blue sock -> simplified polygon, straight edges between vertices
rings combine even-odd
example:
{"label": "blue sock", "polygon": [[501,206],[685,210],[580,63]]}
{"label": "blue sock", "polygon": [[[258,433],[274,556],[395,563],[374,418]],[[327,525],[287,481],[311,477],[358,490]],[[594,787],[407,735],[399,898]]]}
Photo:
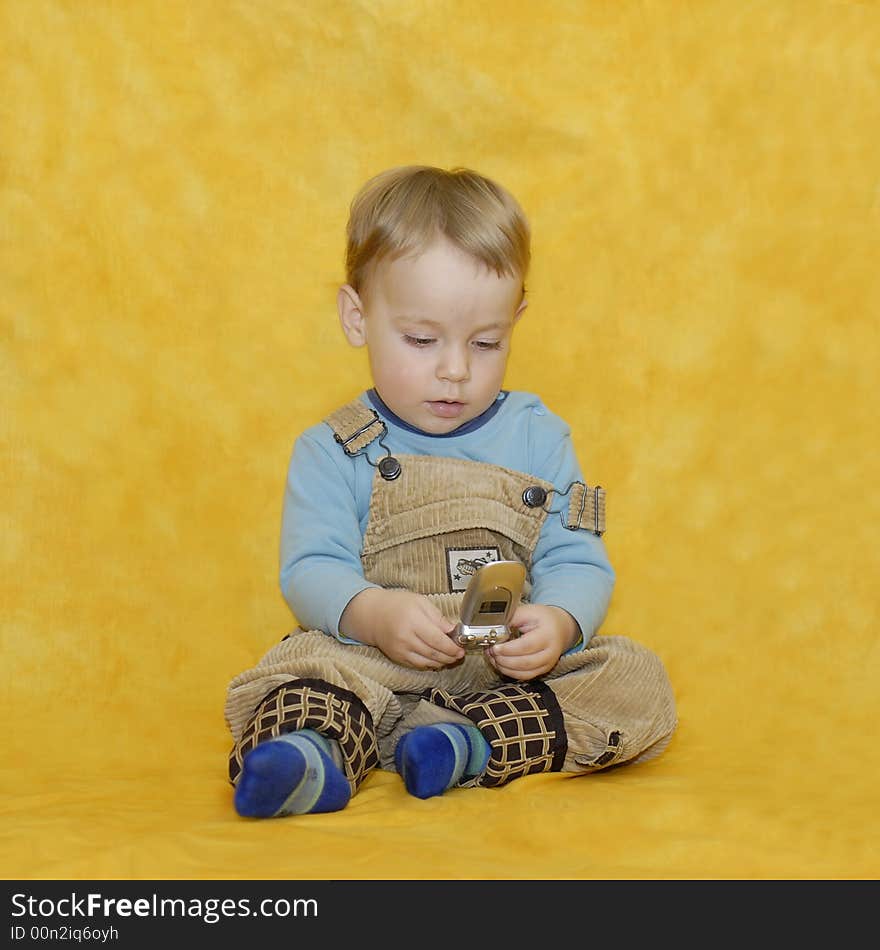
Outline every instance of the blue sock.
{"label": "blue sock", "polygon": [[423,800],[438,795],[459,782],[461,778],[475,776],[483,771],[490,756],[490,746],[475,726],[441,723],[434,725],[420,726],[405,734],[399,742],[395,751],[395,764],[409,793]]}
{"label": "blue sock", "polygon": [[303,813],[336,811],[346,807],[351,795],[350,786],[339,767],[332,761],[330,740],[312,730],[298,730],[258,744],[244,756],[242,771],[235,788],[234,803],[239,816],[263,818]]}

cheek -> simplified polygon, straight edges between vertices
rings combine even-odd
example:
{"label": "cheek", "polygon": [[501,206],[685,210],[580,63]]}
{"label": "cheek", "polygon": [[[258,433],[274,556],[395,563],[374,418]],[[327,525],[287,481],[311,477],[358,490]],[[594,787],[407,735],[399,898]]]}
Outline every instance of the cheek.
{"label": "cheek", "polygon": [[374,378],[380,378],[388,384],[401,387],[423,378],[425,371],[419,361],[412,358],[412,354],[405,351],[388,349],[378,355],[371,361]]}
{"label": "cheek", "polygon": [[502,352],[493,352],[485,361],[483,365],[483,375],[486,380],[497,380],[503,377],[505,373],[509,354],[506,350]]}

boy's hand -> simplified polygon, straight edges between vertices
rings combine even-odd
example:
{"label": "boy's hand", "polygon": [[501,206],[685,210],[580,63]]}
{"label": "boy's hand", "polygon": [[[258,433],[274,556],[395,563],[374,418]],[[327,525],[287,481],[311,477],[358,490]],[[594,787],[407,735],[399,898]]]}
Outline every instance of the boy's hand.
{"label": "boy's hand", "polygon": [[396,589],[368,588],[351,599],[340,620],[340,631],[345,635],[378,648],[392,661],[417,669],[438,669],[452,664],[463,658],[465,651],[448,636],[455,629],[455,624],[445,619],[438,609],[423,595]]}
{"label": "boy's hand", "polygon": [[520,630],[520,636],[488,648],[486,654],[491,663],[500,673],[518,680],[529,680],[549,672],[557,663],[561,655],[573,646],[580,635],[579,627],[573,617],[562,608],[537,604],[521,604],[515,612],[510,625]]}

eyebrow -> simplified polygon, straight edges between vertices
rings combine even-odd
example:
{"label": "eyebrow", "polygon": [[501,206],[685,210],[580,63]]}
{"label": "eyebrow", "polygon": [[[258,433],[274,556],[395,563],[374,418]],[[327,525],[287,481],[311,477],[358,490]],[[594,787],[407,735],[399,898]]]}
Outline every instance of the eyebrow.
{"label": "eyebrow", "polygon": [[[443,329],[444,324],[430,319],[408,314],[400,314],[394,317],[395,323],[399,325],[405,323],[418,325],[427,329],[438,330]],[[477,328],[476,332],[484,332],[492,330],[506,330],[511,324],[506,321],[496,321]]]}

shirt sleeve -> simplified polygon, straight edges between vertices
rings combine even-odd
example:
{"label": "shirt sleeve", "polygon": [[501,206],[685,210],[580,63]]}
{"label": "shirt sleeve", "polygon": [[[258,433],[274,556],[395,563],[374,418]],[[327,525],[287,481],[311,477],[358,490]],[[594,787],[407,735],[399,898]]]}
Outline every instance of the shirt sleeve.
{"label": "shirt sleeve", "polygon": [[280,584],[283,596],[301,626],[307,629],[319,629],[347,643],[358,643],[339,634],[339,620],[350,600],[364,589],[377,586],[365,580],[360,558],[362,539],[352,466],[342,469],[315,436],[305,433],[295,442],[288,470],[283,503],[280,549]]}
{"label": "shirt sleeve", "polygon": [[581,632],[581,639],[569,652],[580,652],[598,629],[606,616],[615,580],[615,574],[608,558],[604,543],[600,537],[585,529],[568,530],[563,523],[561,514],[568,510],[568,495],[563,495],[574,481],[584,482],[568,428],[563,422],[562,433],[555,435],[544,458],[537,465],[535,474],[551,483],[556,489],[549,501],[550,512],[545,521],[534,552],[531,571],[530,602],[561,607],[570,613],[578,624]]}

